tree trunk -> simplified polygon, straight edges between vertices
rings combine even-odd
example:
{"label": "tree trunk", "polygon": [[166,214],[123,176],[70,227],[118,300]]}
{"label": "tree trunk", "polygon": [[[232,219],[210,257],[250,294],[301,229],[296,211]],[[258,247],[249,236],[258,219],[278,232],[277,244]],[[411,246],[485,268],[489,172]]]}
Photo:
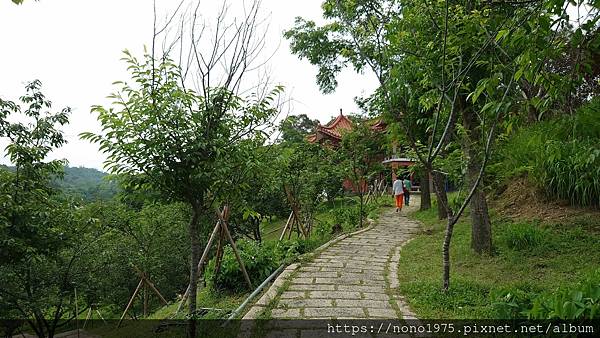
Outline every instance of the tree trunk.
{"label": "tree trunk", "polygon": [[200,206],[198,204],[192,205],[192,217],[189,224],[188,230],[190,238],[191,249],[190,272],[190,290],[188,299],[189,305],[189,312],[190,318],[188,322],[188,338],[196,338],[196,318],[195,318],[197,298],[197,294],[198,272],[197,265],[200,258],[200,245],[199,226]]}
{"label": "tree trunk", "polygon": [[[457,218],[453,216],[453,212],[448,204],[446,195],[445,188],[442,181],[438,179],[434,179],[434,189],[437,196],[442,196],[442,198],[446,198],[446,203],[439,203],[438,199],[438,213],[440,209],[440,205],[444,209],[444,213],[447,219],[447,225],[444,239],[442,248],[443,254],[443,290],[446,291],[449,289],[450,283],[450,248],[451,240],[454,228]],[[434,176],[442,176],[441,174],[436,172]]]}
{"label": "tree trunk", "polygon": [[450,245],[454,227],[455,222],[452,220],[452,216],[448,218],[448,223],[446,228],[444,240],[442,250],[443,248],[443,290],[448,291],[450,284]]}
{"label": "tree trunk", "polygon": [[[485,194],[480,184],[475,191],[475,192],[470,202],[470,210],[472,225],[471,242],[471,246],[474,251],[480,254],[485,253],[491,253],[492,249],[492,241],[491,226]],[[474,185],[479,174],[481,163],[477,160],[470,160],[467,169],[467,181],[470,187]]]}
{"label": "tree trunk", "polygon": [[431,198],[429,173],[426,171],[420,178],[421,201],[420,208],[421,211],[428,210],[431,208]]}
{"label": "tree trunk", "polygon": [[[483,180],[481,180],[470,202],[470,212],[472,223],[471,247],[478,253],[491,253],[492,249],[492,243],[491,226],[486,199],[483,189]],[[467,133],[463,144],[463,148],[468,160],[466,174],[466,181],[469,187],[473,186],[477,180],[482,165],[482,161],[478,151],[481,134],[479,128],[477,116],[472,110],[467,108],[462,111],[463,123]]]}
{"label": "tree trunk", "polygon": [[445,176],[441,173],[436,171],[432,173],[434,184],[438,186],[435,190],[436,197],[437,199],[438,219],[442,220],[448,218],[448,213],[447,211],[449,206],[448,203],[447,193],[445,187]]}

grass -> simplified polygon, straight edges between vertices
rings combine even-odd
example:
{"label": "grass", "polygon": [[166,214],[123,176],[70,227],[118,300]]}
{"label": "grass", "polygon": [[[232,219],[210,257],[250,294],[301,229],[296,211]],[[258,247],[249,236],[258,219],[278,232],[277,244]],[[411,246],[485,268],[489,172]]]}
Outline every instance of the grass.
{"label": "grass", "polygon": [[[204,315],[202,319],[216,319],[225,318],[244,301],[250,291],[238,293],[219,291],[207,287],[198,292],[198,308],[213,308]],[[325,202],[320,205],[315,215],[315,231],[308,244],[309,249],[316,248],[334,237],[330,232],[330,227],[335,221],[335,215],[336,209],[354,207],[358,204],[358,197],[343,197],[331,202]],[[114,325],[110,325],[88,329],[86,331],[109,338],[114,337],[134,337],[138,336],[173,337],[185,336],[185,327],[172,328],[164,333],[158,333],[153,332],[159,322],[153,321],[127,321],[123,327],[117,330]],[[263,236],[263,241],[267,242],[278,241],[283,225],[287,219],[275,218],[270,222],[262,222],[261,229]],[[174,301],[151,314],[148,319],[152,320],[175,319],[185,319],[186,310],[182,309],[175,317],[174,313],[180,301]],[[383,200],[368,214],[368,218],[377,219],[379,212],[379,207],[384,206]],[[356,227],[345,226],[342,232],[350,232],[356,230]],[[261,318],[268,318],[270,311],[266,311]],[[220,336],[220,332],[210,332],[215,336]],[[292,234],[292,239],[296,238]]]}
{"label": "grass", "polygon": [[[174,314],[180,302],[176,301],[161,308],[148,317],[148,320],[134,321],[129,320],[124,322],[123,326],[117,330],[115,326],[116,321],[110,321],[109,325],[86,329],[90,333],[99,335],[105,338],[119,337],[185,337],[185,327],[173,327],[163,333],[156,333],[155,330],[160,320],[169,319],[173,319],[184,320],[187,312],[185,308],[180,311],[175,317]],[[197,304],[198,308],[212,308],[202,318],[208,320],[226,318],[229,314],[238,307],[249,294],[249,292],[236,294],[213,290],[208,287],[198,291],[198,297]],[[217,337],[221,336],[222,332],[215,332],[213,336]]]}
{"label": "grass", "polygon": [[573,219],[563,224],[531,223],[521,222],[517,225],[498,216],[493,216],[493,241],[496,248],[492,256],[474,254],[470,247],[470,219],[464,216],[455,227],[451,248],[451,281],[449,292],[441,292],[442,276],[442,245],[445,221],[437,221],[435,209],[423,212],[417,212],[410,216],[423,222],[425,231],[403,248],[399,267],[400,291],[420,318],[452,318],[463,319],[494,318],[498,315],[492,305],[497,294],[511,290],[532,293],[552,291],[561,286],[569,286],[584,278],[600,266],[600,219],[589,217]]}

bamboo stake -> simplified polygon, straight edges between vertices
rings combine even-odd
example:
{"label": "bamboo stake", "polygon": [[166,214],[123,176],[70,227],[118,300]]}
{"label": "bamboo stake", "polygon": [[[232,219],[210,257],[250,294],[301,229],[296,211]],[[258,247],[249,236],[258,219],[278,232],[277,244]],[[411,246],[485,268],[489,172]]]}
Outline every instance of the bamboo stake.
{"label": "bamboo stake", "polygon": [[[295,205],[294,209],[293,207],[294,216],[296,220],[298,226],[301,230],[305,238],[308,238],[308,234],[307,234],[306,230],[300,221],[299,216],[299,211],[297,206]],[[300,231],[298,231],[298,235],[300,235]]]}
{"label": "bamboo stake", "polygon": [[[210,248],[211,247],[217,232],[219,230],[220,226],[219,222],[217,222],[212,232],[208,242],[199,261],[197,266],[197,270],[200,272],[205,260],[207,259]],[[189,295],[190,291],[190,284],[188,284],[188,285],[185,292],[182,297],[182,299],[175,313],[177,314],[181,309],[185,303]]]}
{"label": "bamboo stake", "polygon": [[141,278],[139,283],[135,290],[126,307],[121,317],[117,326],[117,328],[120,327],[121,324],[124,318],[132,304],[134,299],[142,285],[145,279]]}
{"label": "bamboo stake", "polygon": [[249,277],[244,265],[244,264],[240,256],[234,241],[228,229],[227,224],[226,222],[222,222],[221,226],[222,226],[224,232],[230,242],[231,245],[237,260],[240,265],[245,278],[250,288],[251,290],[252,288],[252,284]]}
{"label": "bamboo stake", "polygon": [[151,281],[145,278],[144,280],[146,284],[150,287],[151,290],[155,292],[155,293],[160,299],[163,303],[165,305],[169,304],[159,291],[154,285]]}
{"label": "bamboo stake", "polygon": [[219,233],[219,238],[217,248],[216,257],[215,272],[215,276],[218,276],[220,272],[222,264],[223,252],[224,233],[222,228],[220,228]]}
{"label": "bamboo stake", "polygon": [[82,328],[85,329],[86,327],[86,325],[88,321],[91,317],[92,312],[92,308],[90,305],[90,309],[89,307],[88,312]]}
{"label": "bamboo stake", "polygon": [[293,213],[293,211],[291,211],[290,214],[289,218],[288,216],[287,222],[286,222],[280,237],[279,240],[280,242],[284,237],[286,232],[291,219],[292,219]]}

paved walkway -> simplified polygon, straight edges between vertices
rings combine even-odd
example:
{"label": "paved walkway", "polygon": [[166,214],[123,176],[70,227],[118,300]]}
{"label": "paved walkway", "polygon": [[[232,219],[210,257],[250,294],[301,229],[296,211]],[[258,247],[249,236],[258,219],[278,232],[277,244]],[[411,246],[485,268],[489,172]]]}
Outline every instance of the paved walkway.
{"label": "paved walkway", "polygon": [[410,207],[405,207],[401,213],[396,213],[394,208],[386,209],[372,228],[334,243],[318,254],[310,262],[304,262],[286,272],[285,281],[279,281],[279,293],[283,290],[271,311],[271,318],[302,319],[323,319],[414,318],[414,315],[397,295],[398,281],[397,277],[401,246],[407,242],[413,234],[417,232],[418,224],[405,217],[406,212],[417,208],[419,204],[418,196],[414,196]]}
{"label": "paved walkway", "polygon": [[290,280],[289,286],[281,295],[278,303],[271,313],[273,318],[301,318],[306,319],[329,318],[345,319],[414,317],[406,307],[393,296],[398,293],[390,291],[398,287],[397,267],[400,256],[399,249],[417,230],[418,225],[401,214],[396,213],[391,207],[385,211],[372,229],[344,239],[330,246],[309,262],[301,264]]}

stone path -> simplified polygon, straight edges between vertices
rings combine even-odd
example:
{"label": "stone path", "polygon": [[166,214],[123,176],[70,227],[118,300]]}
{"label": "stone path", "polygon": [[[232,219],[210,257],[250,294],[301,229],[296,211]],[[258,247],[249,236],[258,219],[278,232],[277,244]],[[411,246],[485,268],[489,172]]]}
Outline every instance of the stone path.
{"label": "stone path", "polygon": [[[401,213],[396,213],[394,208],[386,209],[373,227],[359,233],[347,237],[329,246],[315,256],[312,260],[289,267],[277,281],[275,287],[271,288],[249,312],[260,313],[262,307],[271,302],[271,317],[277,319],[384,319],[415,318],[413,314],[398,295],[398,265],[401,247],[417,232],[418,224],[404,216],[406,212],[419,206],[419,196],[413,196],[411,206],[403,209]],[[251,318],[248,314],[245,318]]]}

